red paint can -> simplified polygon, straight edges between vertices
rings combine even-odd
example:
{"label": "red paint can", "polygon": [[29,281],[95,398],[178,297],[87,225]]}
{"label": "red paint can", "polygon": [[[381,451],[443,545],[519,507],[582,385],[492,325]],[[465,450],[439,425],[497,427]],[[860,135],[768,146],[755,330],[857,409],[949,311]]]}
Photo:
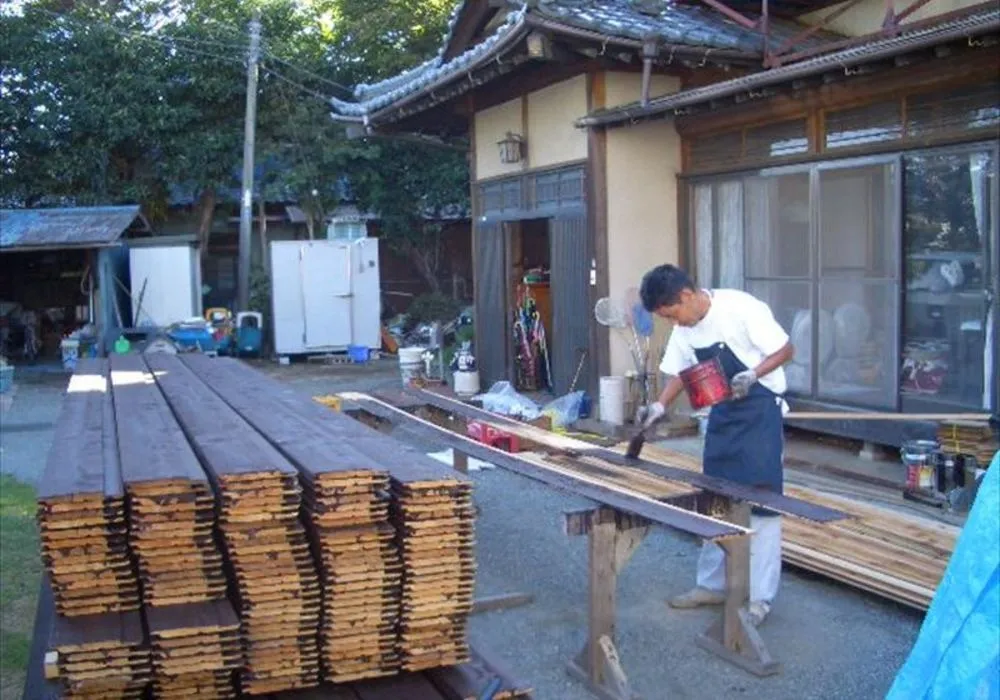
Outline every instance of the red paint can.
{"label": "red paint can", "polygon": [[729,399],[732,395],[730,385],[723,371],[721,363],[717,358],[712,358],[680,372],[679,376],[689,397],[692,408],[698,410],[709,407]]}

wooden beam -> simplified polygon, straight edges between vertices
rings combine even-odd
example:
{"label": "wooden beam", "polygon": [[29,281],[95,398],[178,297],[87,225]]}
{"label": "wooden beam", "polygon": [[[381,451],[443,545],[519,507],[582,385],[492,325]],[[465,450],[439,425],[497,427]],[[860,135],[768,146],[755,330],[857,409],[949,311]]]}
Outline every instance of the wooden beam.
{"label": "wooden beam", "polygon": [[478,442],[413,416],[371,396],[355,393],[343,393],[342,397],[346,402],[400,425],[405,425],[413,428],[440,444],[465,451],[471,456],[577,495],[625,512],[642,517],[654,523],[675,529],[705,539],[714,539],[749,533],[747,529],[713,518],[685,511],[622,487],[592,478],[578,472],[548,463],[544,465],[520,459],[514,455]]}
{"label": "wooden beam", "polygon": [[[595,264],[593,283],[590,287],[590,305],[592,309],[599,298],[609,295],[608,189],[607,178],[607,131],[603,129],[588,129],[587,138],[588,157],[587,164],[587,214],[592,250],[591,257]],[[598,378],[610,374],[610,330],[601,324],[590,323],[590,366],[597,371],[590,372],[592,380],[590,390],[592,394],[596,389]],[[588,74],[587,85],[587,104],[589,112],[606,106],[606,71],[594,71]]]}
{"label": "wooden beam", "polygon": [[472,615],[504,610],[530,605],[534,602],[534,597],[532,594],[520,593],[512,593],[478,598],[474,601],[471,613]]}

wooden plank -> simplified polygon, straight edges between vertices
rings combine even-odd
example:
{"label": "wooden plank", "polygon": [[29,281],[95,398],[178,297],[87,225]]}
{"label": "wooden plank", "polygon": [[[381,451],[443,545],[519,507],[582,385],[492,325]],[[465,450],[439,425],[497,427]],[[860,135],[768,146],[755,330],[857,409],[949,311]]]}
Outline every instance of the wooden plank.
{"label": "wooden plank", "polygon": [[848,516],[835,510],[800,501],[764,490],[754,488],[641,459],[631,460],[614,451],[595,447],[587,443],[556,435],[480,409],[447,396],[440,392],[427,389],[416,389],[411,392],[437,407],[471,419],[486,421],[501,427],[506,427],[534,440],[558,449],[571,451],[580,456],[591,456],[621,466],[641,468],[662,477],[681,482],[730,498],[745,500],[781,513],[823,522],[841,519]]}
{"label": "wooden plank", "polygon": [[688,512],[621,488],[607,485],[553,465],[539,465],[520,459],[514,455],[488,446],[439,427],[365,395],[344,395],[345,399],[374,414],[397,423],[421,428],[424,435],[440,444],[464,451],[474,457],[574,494],[647,519],[655,523],[680,530],[689,534],[707,539],[711,539],[745,533],[746,530],[715,519]]}

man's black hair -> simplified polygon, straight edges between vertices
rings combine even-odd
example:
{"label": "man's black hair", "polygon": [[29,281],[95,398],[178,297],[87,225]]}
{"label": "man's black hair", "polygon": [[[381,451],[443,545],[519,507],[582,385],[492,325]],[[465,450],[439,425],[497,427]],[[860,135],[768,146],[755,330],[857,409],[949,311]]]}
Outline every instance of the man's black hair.
{"label": "man's black hair", "polygon": [[694,282],[685,271],[673,265],[665,264],[654,268],[645,274],[641,282],[640,295],[643,306],[647,311],[652,312],[659,308],[671,306],[678,303],[681,292],[686,289],[695,290]]}

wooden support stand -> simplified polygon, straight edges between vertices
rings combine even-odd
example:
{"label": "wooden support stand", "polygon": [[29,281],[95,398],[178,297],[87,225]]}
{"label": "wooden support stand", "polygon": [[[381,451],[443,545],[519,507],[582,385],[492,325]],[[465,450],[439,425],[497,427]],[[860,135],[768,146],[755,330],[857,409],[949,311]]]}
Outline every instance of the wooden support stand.
{"label": "wooden support stand", "polygon": [[621,666],[615,646],[616,591],[618,575],[651,529],[647,521],[606,507],[599,507],[592,510],[565,513],[565,531],[570,536],[587,535],[589,540],[589,575],[588,636],[581,652],[567,664],[569,674],[584,684],[600,700],[639,700],[631,691],[627,677]]}
{"label": "wooden support stand", "polygon": [[[773,675],[781,672],[781,665],[772,658],[759,632],[749,619],[747,609],[750,596],[750,534],[717,540],[725,552],[726,598],[721,616],[695,641],[699,646],[759,677]],[[750,527],[751,504],[739,501],[730,501],[726,519],[735,524]]]}

